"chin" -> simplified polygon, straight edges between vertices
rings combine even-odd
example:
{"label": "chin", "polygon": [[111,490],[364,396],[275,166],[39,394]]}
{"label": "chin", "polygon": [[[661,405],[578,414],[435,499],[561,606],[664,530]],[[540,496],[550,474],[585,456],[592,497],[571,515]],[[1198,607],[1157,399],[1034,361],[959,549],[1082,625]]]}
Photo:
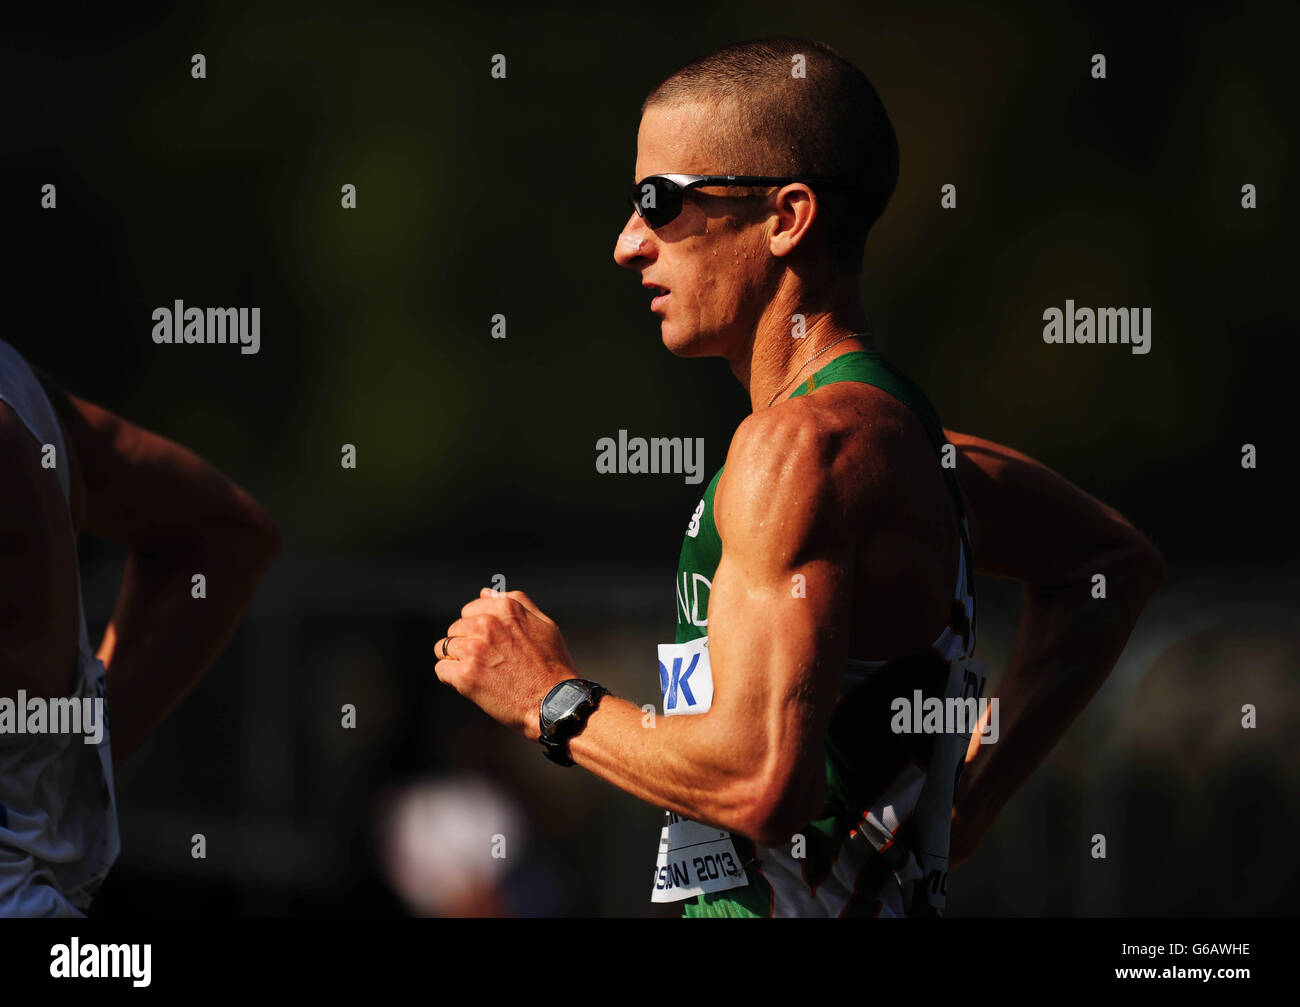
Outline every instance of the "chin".
{"label": "chin", "polygon": [[675,356],[682,358],[692,358],[719,355],[714,346],[715,341],[706,335],[693,331],[683,331],[666,318],[661,324],[661,340],[666,349]]}

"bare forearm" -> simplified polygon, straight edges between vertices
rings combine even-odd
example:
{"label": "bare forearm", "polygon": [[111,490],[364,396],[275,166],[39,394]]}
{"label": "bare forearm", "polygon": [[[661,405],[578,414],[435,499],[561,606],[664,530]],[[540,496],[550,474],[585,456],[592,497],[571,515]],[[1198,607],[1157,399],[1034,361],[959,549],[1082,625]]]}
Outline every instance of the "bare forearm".
{"label": "bare forearm", "polygon": [[702,717],[656,717],[653,727],[645,726],[646,713],[626,700],[607,695],[580,734],[570,742],[570,754],[575,762],[617,787],[653,805],[723,829],[744,832],[751,827],[749,817],[756,800],[756,788],[749,773],[709,755],[711,751],[722,757],[732,750],[723,738],[708,742]]}
{"label": "bare forearm", "polygon": [[[129,553],[116,608],[98,653],[107,670],[114,759],[119,763],[135,751],[170,710],[211,667],[247,611],[259,580],[279,546],[272,529],[254,527],[216,531],[187,546],[179,546],[162,553],[133,550]],[[205,597],[193,598],[192,578],[196,573],[205,576]]]}

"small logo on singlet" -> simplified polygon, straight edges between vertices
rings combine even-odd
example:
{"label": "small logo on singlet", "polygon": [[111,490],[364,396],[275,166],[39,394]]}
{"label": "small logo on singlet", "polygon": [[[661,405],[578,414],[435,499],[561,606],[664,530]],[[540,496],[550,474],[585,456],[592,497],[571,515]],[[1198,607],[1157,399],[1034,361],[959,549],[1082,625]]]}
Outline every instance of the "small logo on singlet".
{"label": "small logo on singlet", "polygon": [[700,528],[700,524],[704,511],[705,503],[704,499],[701,499],[690,520],[686,533],[688,537],[694,538],[698,536]]}

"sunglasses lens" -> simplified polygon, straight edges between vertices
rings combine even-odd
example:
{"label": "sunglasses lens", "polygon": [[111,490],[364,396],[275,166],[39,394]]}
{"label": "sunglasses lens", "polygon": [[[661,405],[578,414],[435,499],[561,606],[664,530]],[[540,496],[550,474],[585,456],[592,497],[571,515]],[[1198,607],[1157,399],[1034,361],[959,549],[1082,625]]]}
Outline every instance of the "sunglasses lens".
{"label": "sunglasses lens", "polygon": [[633,186],[631,193],[631,200],[637,213],[644,218],[652,229],[656,229],[676,218],[680,214],[682,206],[682,188],[667,178],[650,176]]}

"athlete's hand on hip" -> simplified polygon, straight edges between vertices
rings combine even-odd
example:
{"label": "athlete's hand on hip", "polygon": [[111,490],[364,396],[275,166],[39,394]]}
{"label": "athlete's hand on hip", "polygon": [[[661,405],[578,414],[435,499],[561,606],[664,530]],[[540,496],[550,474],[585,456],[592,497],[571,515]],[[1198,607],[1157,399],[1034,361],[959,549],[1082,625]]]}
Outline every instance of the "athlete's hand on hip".
{"label": "athlete's hand on hip", "polygon": [[460,615],[435,646],[437,676],[498,721],[537,741],[539,735],[539,709],[542,700],[555,684],[577,676],[572,659],[557,625],[522,591],[499,592],[485,587],[478,598],[465,605]]}

